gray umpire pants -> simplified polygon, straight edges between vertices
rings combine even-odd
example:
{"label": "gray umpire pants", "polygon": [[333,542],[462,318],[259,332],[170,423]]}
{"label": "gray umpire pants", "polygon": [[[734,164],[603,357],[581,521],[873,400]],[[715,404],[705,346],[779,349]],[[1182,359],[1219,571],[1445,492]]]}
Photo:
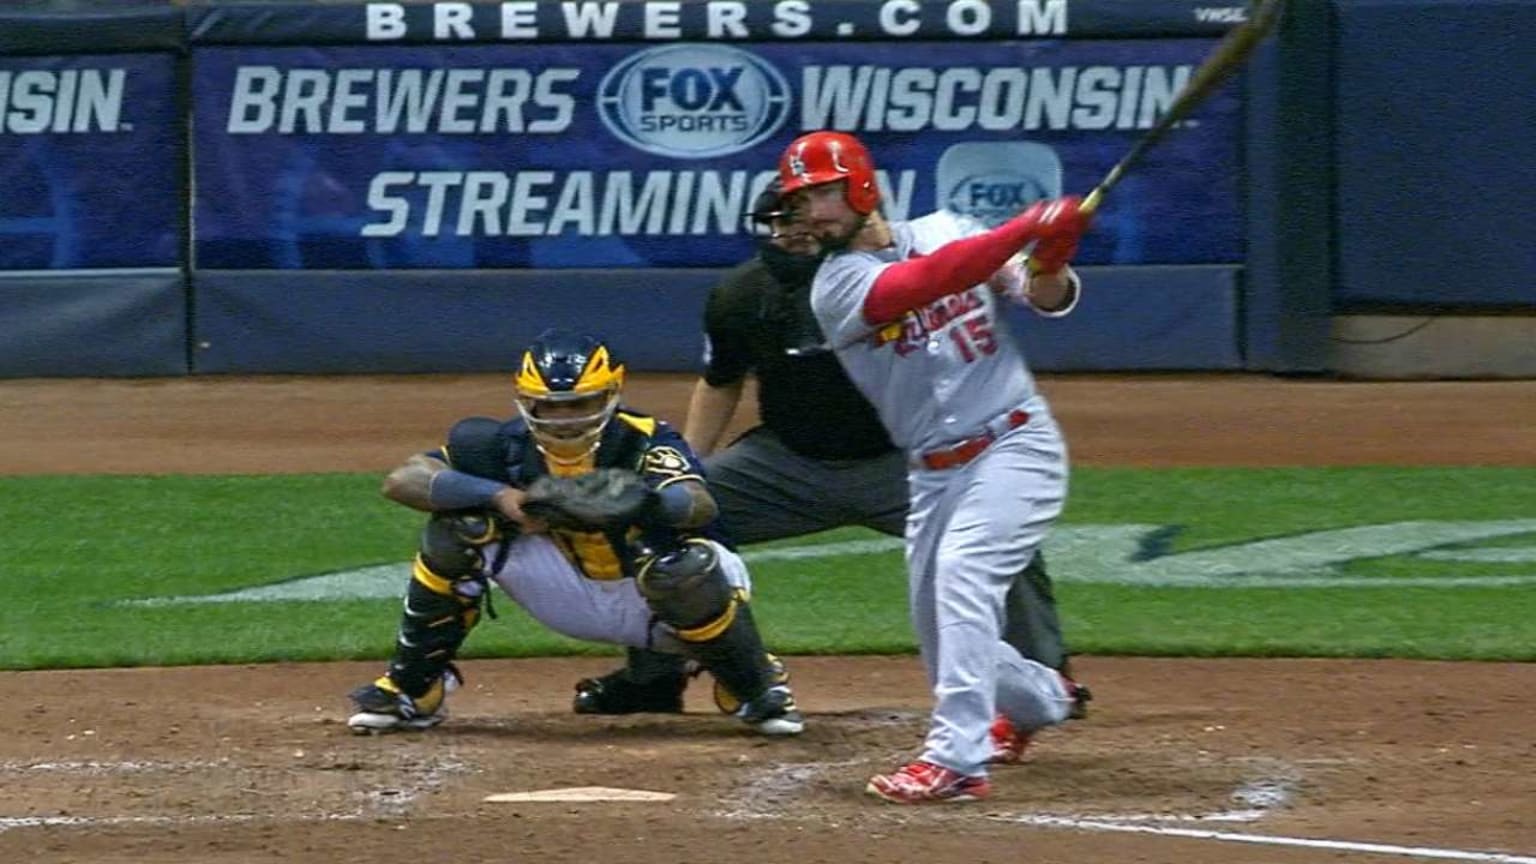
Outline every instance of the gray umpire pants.
{"label": "gray umpire pants", "polygon": [[[720,520],[729,538],[738,544],[750,544],[850,526],[864,526],[898,538],[903,536],[909,504],[906,457],[899,451],[861,460],[824,460],[809,458],[792,451],[768,428],[760,426],[705,460],[709,487],[720,508]],[[1015,579],[1006,596],[1002,638],[1027,658],[1060,670],[1067,657],[1051,582],[1046,572],[1043,555],[1037,555]]]}

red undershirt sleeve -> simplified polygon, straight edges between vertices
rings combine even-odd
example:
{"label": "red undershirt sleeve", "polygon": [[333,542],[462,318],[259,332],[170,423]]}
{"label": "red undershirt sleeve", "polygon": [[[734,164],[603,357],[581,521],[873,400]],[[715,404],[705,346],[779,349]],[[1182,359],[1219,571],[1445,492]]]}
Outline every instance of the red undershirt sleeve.
{"label": "red undershirt sleeve", "polygon": [[958,293],[987,280],[1029,241],[1035,239],[1040,214],[1037,208],[1032,209],[987,232],[947,243],[926,256],[909,259],[886,266],[877,277],[863,303],[862,314],[868,324],[876,326],[896,320],[908,310],[922,306],[948,295]]}

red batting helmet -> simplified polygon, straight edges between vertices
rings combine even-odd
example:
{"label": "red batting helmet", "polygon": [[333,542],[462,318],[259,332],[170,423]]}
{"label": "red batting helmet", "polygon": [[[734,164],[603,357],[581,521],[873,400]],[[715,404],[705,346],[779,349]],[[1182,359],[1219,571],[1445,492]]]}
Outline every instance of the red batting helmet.
{"label": "red batting helmet", "polygon": [[785,195],[801,189],[846,180],[845,198],[849,206],[858,213],[866,215],[874,211],[879,202],[879,192],[876,184],[874,163],[866,147],[855,137],[846,133],[827,131],[818,131],[803,135],[791,142],[782,155],[779,164],[779,175]]}

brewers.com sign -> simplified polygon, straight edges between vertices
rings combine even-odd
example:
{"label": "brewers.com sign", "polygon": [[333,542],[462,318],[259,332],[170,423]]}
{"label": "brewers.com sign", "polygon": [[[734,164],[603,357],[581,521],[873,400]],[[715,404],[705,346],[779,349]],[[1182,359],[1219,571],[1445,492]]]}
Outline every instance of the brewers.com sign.
{"label": "brewers.com sign", "polygon": [[425,4],[374,2],[364,8],[366,38],[370,41],[568,41],[628,39],[663,40],[756,40],[826,38],[1062,37],[1068,35],[1068,0],[1016,0],[997,4],[983,0],[844,2],[713,0],[707,2],[582,0],[554,3],[517,0],[495,4],[444,2]]}

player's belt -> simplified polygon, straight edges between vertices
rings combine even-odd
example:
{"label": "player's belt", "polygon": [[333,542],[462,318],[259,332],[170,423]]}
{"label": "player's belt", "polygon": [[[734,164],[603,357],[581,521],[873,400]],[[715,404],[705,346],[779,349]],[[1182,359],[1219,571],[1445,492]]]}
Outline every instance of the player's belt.
{"label": "player's belt", "polygon": [[1031,416],[1023,409],[1016,409],[990,423],[989,427],[1000,426],[1000,431],[996,432],[989,430],[980,435],[963,441],[953,446],[924,452],[918,457],[922,466],[930,470],[946,470],[963,466],[977,457],[1004,432],[1026,424]]}

